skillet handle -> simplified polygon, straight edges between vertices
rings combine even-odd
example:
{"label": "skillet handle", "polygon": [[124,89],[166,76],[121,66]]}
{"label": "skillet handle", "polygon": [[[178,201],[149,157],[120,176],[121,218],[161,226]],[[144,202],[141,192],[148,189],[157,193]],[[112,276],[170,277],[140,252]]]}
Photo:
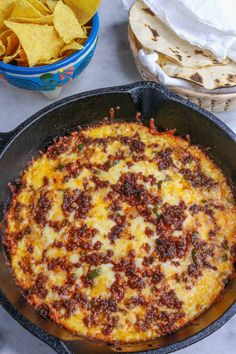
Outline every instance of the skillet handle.
{"label": "skillet handle", "polygon": [[[141,112],[143,117],[149,118],[154,117],[160,106],[168,100],[170,99],[170,95],[175,96],[172,92],[171,95],[169,90],[159,83],[143,81],[135,84],[131,84],[131,85],[127,87],[130,95],[137,111]],[[175,98],[178,98],[177,94]]]}
{"label": "skillet handle", "polygon": [[9,142],[12,135],[12,133],[11,132],[7,132],[5,133],[0,133],[0,151],[2,151],[5,145]]}

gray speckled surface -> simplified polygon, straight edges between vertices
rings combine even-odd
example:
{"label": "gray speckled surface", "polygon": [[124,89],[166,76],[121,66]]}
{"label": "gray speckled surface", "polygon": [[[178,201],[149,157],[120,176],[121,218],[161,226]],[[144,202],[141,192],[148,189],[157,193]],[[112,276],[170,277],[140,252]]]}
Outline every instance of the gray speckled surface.
{"label": "gray speckled surface", "polygon": [[[63,90],[60,98],[76,93],[101,87],[125,84],[132,82],[139,81],[140,77],[135,68],[127,40],[127,22],[126,14],[123,10],[120,0],[102,0],[102,5],[100,10],[101,26],[100,38],[97,50],[93,61],[82,75],[75,81]],[[12,129],[31,115],[51,102],[39,93],[30,92],[7,86],[0,80],[0,131],[7,131]],[[54,351],[27,332],[7,314],[0,308],[0,354],[53,354]],[[231,354],[235,353],[236,343],[236,315],[231,321],[211,336],[192,346],[178,352],[180,354],[222,354],[224,353]],[[218,116],[236,132],[236,111],[219,114]]]}

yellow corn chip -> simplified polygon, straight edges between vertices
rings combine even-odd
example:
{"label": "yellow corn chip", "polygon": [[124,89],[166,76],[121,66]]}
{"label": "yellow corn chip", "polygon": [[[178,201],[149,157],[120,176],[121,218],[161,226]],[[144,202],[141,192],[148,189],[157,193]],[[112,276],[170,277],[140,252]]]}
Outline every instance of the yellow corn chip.
{"label": "yellow corn chip", "polygon": [[54,63],[70,55],[74,52],[82,49],[91,30],[91,23],[88,22],[96,12],[101,0],[0,0],[0,60],[6,63],[11,63],[13,60],[13,65],[27,66],[32,67],[38,65],[45,65]]}
{"label": "yellow corn chip", "polygon": [[61,49],[60,54],[61,55],[66,53],[64,52],[71,51],[75,51],[83,49],[83,45],[82,45],[79,43],[73,40],[71,42],[67,44]]}
{"label": "yellow corn chip", "polygon": [[11,62],[16,59],[16,58],[18,54],[16,51],[12,56],[4,56],[2,60],[2,61],[7,64]]}
{"label": "yellow corn chip", "polygon": [[25,0],[29,3],[36,9],[42,13],[44,14],[45,13],[50,13],[50,10],[43,4],[44,3],[38,0]]}
{"label": "yellow corn chip", "polygon": [[0,33],[0,39],[6,48],[7,44],[7,40],[8,36],[9,36],[13,33],[10,29],[6,29],[4,32]]}
{"label": "yellow corn chip", "polygon": [[57,4],[58,0],[45,0],[45,2],[47,6],[51,11],[52,12],[53,12]]}
{"label": "yellow corn chip", "polygon": [[11,17],[32,18],[36,18],[44,16],[34,7],[28,2],[25,0],[17,0],[16,4],[13,11],[12,10]]}
{"label": "yellow corn chip", "polygon": [[16,60],[18,64],[18,65],[23,66],[28,66],[28,60],[26,55],[23,49],[24,48],[20,48],[18,52],[18,58]]}
{"label": "yellow corn chip", "polygon": [[47,61],[51,59],[59,56],[60,51],[64,44],[64,43],[58,35],[54,28],[54,27],[46,25],[30,24],[24,24],[8,21],[4,21],[5,25],[13,31],[17,35],[22,46],[25,52],[28,59],[29,65],[31,67],[35,65],[40,61]]}
{"label": "yellow corn chip", "polygon": [[55,28],[65,43],[68,43],[75,38],[87,38],[79,22],[74,13],[68,6],[64,4],[62,0],[60,0],[55,8],[54,13],[54,24]]}
{"label": "yellow corn chip", "polygon": [[15,0],[0,0],[0,31],[3,30],[4,26],[4,20],[6,20],[10,15],[15,3]]}
{"label": "yellow corn chip", "polygon": [[[3,62],[8,64],[9,63],[10,63],[17,58],[19,54],[18,54],[21,47],[20,43],[19,42],[18,40],[18,46],[14,48],[14,47],[9,48],[9,54],[4,56],[2,60],[3,60]],[[11,54],[10,52],[11,49]]]}
{"label": "yellow corn chip", "polygon": [[38,18],[29,18],[15,17],[11,17],[10,16],[9,21],[13,22],[24,23],[40,24],[44,25],[43,24],[53,25],[53,17],[52,15],[49,15]]}
{"label": "yellow corn chip", "polygon": [[10,34],[7,38],[7,43],[5,55],[8,56],[10,56],[14,54],[17,50],[19,46],[19,40],[15,33],[14,32]]}
{"label": "yellow corn chip", "polygon": [[84,26],[82,27],[88,38],[89,32],[90,32],[92,27],[90,26]]}
{"label": "yellow corn chip", "polygon": [[73,10],[77,17],[81,26],[85,24],[94,16],[97,11],[100,4],[100,0],[64,0],[65,4],[67,5]]}
{"label": "yellow corn chip", "polygon": [[54,58],[50,60],[46,61],[39,61],[37,64],[37,66],[48,65],[53,64],[58,61],[62,59],[61,57],[57,58]]}
{"label": "yellow corn chip", "polygon": [[14,59],[15,61],[18,55],[18,51],[16,51],[13,55],[9,56],[4,56],[2,60],[4,63],[8,64],[12,62]]}
{"label": "yellow corn chip", "polygon": [[2,41],[0,39],[0,56],[4,55],[5,53],[5,47]]}

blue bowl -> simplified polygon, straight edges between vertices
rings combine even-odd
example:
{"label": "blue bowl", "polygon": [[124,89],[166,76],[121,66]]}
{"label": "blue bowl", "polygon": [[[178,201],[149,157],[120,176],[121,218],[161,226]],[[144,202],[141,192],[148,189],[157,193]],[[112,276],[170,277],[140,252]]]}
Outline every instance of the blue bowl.
{"label": "blue bowl", "polygon": [[53,97],[53,92],[57,95],[60,91],[62,86],[73,80],[81,74],[90,62],[96,48],[99,30],[99,15],[96,13],[92,21],[92,27],[91,32],[82,50],[76,52],[64,59],[53,64],[30,68],[22,67],[4,63],[0,61],[0,79],[7,81],[10,84],[17,87],[29,90],[37,91],[41,91],[50,97],[50,93]]}

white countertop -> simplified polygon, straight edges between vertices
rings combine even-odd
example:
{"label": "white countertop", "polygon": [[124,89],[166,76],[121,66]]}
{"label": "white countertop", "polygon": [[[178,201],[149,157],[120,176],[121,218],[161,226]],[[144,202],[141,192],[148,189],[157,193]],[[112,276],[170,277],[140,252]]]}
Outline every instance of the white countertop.
{"label": "white countertop", "polygon": [[[93,61],[82,75],[67,87],[63,89],[59,99],[73,94],[101,87],[121,85],[141,80],[140,76],[136,70],[129,48],[127,37],[127,15],[123,9],[120,0],[102,0],[102,5],[100,11],[101,29],[99,43]],[[39,110],[52,102],[39,93],[21,90],[7,85],[0,81],[0,131],[6,131],[10,130]],[[0,354],[53,354],[54,351],[27,332],[4,311],[0,308]],[[211,336],[192,346],[178,352],[180,354],[222,354],[224,353],[231,354],[235,353],[236,343],[236,315],[232,320]],[[236,111],[219,114],[218,116],[232,129],[236,132]]]}

